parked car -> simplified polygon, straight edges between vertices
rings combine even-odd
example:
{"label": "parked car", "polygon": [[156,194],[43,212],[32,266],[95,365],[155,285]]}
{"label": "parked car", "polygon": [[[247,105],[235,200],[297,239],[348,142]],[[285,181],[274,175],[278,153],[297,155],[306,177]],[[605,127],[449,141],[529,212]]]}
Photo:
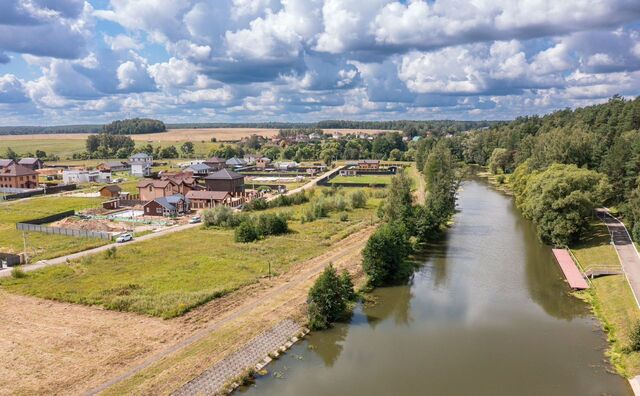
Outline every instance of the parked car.
{"label": "parked car", "polygon": [[116,240],[117,243],[122,243],[133,240],[133,236],[130,234],[128,232],[117,237]]}
{"label": "parked car", "polygon": [[201,221],[201,217],[199,216],[194,216],[189,220],[189,224],[193,224],[200,223]]}

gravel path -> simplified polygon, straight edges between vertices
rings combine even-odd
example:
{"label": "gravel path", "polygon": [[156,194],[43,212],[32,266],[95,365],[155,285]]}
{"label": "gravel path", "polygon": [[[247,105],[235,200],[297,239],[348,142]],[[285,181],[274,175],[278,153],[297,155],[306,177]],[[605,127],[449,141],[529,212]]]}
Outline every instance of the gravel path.
{"label": "gravel path", "polygon": [[206,395],[215,394],[222,390],[223,386],[233,379],[241,375],[244,370],[250,367],[253,367],[267,356],[271,352],[275,351],[293,337],[300,333],[302,330],[301,326],[288,319],[281,322],[271,329],[259,335],[247,343],[247,345],[216,364],[174,393],[177,396]]}

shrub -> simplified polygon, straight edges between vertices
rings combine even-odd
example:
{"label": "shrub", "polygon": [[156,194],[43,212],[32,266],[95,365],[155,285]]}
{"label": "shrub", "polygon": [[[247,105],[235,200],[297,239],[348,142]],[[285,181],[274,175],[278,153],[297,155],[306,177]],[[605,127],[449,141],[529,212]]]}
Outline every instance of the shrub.
{"label": "shrub", "polygon": [[409,250],[408,237],[404,226],[397,223],[388,223],[382,225],[378,229],[369,239],[363,251],[363,267],[365,272],[369,277],[369,281],[372,286],[381,286],[390,283],[398,278],[402,271],[405,258],[408,256]]}
{"label": "shrub", "polygon": [[267,202],[264,198],[257,198],[244,205],[244,209],[250,211],[255,211],[267,209],[269,206]]}
{"label": "shrub", "polygon": [[355,301],[356,295],[354,288],[353,282],[351,276],[348,271],[344,270],[343,271],[340,276],[340,280],[342,287],[342,292],[345,299],[349,301]]}
{"label": "shrub", "polygon": [[27,273],[25,272],[21,269],[17,267],[15,267],[11,270],[11,274],[12,278],[19,279],[27,277]]}
{"label": "shrub", "polygon": [[280,235],[289,232],[287,220],[287,215],[283,214],[265,214],[258,216],[255,227],[256,229],[256,233],[261,237],[272,235]]}
{"label": "shrub", "polygon": [[110,247],[105,251],[104,255],[106,259],[115,259],[117,251],[116,247]]}
{"label": "shrub", "polygon": [[362,190],[358,190],[349,195],[350,201],[352,208],[356,209],[357,208],[363,208],[366,206],[367,200],[366,194]]}
{"label": "shrub", "polygon": [[637,321],[634,326],[631,332],[630,337],[630,343],[631,341],[630,349],[634,351],[640,351],[640,321]]}
{"label": "shrub", "polygon": [[348,213],[344,212],[342,213],[341,213],[340,217],[340,221],[344,222],[348,221],[349,217],[348,218]]}
{"label": "shrub", "polygon": [[504,174],[500,174],[496,177],[496,181],[500,184],[504,184],[505,180],[505,176]]}
{"label": "shrub", "polygon": [[236,242],[245,243],[252,242],[258,239],[259,237],[254,224],[252,220],[247,219],[242,221],[239,225],[235,230],[235,234],[234,234]]}
{"label": "shrub", "polygon": [[242,218],[236,214],[233,209],[226,206],[217,206],[213,208],[204,211],[203,215],[203,219],[204,225],[208,227],[212,226],[216,226],[228,228],[232,228],[238,226]]}
{"label": "shrub", "polygon": [[329,264],[315,282],[308,294],[308,312],[309,326],[313,329],[323,329],[329,326],[331,323],[341,319],[345,316],[348,308],[348,297],[353,293],[353,284],[350,285],[350,290],[348,290],[349,286],[338,274],[333,266]]}

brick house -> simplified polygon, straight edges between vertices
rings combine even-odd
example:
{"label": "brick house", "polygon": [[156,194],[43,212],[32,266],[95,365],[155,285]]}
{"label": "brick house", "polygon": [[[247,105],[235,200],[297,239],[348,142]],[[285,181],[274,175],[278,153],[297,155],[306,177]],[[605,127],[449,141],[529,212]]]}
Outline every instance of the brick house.
{"label": "brick house", "polygon": [[270,165],[271,161],[272,160],[266,157],[261,157],[263,158],[257,158],[255,161],[255,163],[256,169],[260,170],[264,170],[265,169]]}
{"label": "brick house", "polygon": [[204,178],[207,191],[223,191],[231,193],[240,193],[244,192],[244,176],[228,169],[223,169],[213,173]]}
{"label": "brick house", "polygon": [[365,160],[360,160],[358,163],[358,167],[362,169],[379,169],[380,167],[380,160],[373,160],[367,159]]}
{"label": "brick house", "polygon": [[146,203],[143,207],[144,216],[163,216],[167,217],[180,215],[188,213],[190,210],[189,200],[181,194],[176,194],[164,197],[160,197]]}
{"label": "brick house", "polygon": [[211,208],[215,206],[222,205],[231,205],[233,201],[232,197],[230,193],[225,191],[220,191],[192,190],[187,193],[186,197],[189,201],[192,209],[196,209]]}
{"label": "brick house", "polygon": [[139,195],[139,199],[145,201],[151,201],[155,199],[169,196],[180,193],[180,187],[174,182],[170,180],[144,180],[137,184]]}
{"label": "brick house", "polygon": [[40,169],[44,167],[44,165],[43,161],[38,158],[23,158],[19,160],[18,164],[31,169],[34,170]]}
{"label": "brick house", "polygon": [[37,173],[31,169],[15,163],[14,163],[4,168],[0,169],[0,188],[15,188],[28,189],[37,187]]}
{"label": "brick house", "polygon": [[225,164],[225,160],[217,157],[213,157],[203,161],[203,165],[204,164],[208,166],[214,171],[220,170],[224,168],[226,163]]}
{"label": "brick house", "polygon": [[0,169],[8,167],[11,165],[15,164],[15,161],[11,159],[0,159]]}

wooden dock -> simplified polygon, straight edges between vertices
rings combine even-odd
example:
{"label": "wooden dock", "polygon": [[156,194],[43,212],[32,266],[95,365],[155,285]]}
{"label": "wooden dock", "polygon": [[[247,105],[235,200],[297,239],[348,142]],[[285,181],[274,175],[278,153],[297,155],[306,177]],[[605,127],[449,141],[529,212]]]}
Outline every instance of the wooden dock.
{"label": "wooden dock", "polygon": [[571,288],[578,290],[588,289],[589,286],[583,275],[572,258],[568,250],[564,249],[551,249],[563,273]]}

